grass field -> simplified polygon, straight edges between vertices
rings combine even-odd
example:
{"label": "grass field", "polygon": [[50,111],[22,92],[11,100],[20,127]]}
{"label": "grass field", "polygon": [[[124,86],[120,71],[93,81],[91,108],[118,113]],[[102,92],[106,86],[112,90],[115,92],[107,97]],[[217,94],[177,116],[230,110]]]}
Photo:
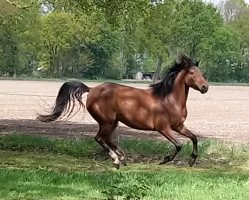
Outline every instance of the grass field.
{"label": "grass field", "polygon": [[188,199],[239,199],[243,200],[249,198],[249,149],[248,145],[240,146],[209,140],[210,141],[201,141],[199,147],[200,151],[200,155],[195,166],[191,168],[187,166],[187,160],[191,150],[191,144],[184,145],[183,151],[176,159],[175,163],[161,166],[156,163],[172,148],[168,143],[162,142],[143,140],[124,140],[121,145],[123,149],[127,152],[129,161],[127,166],[117,170],[112,167],[112,163],[110,159],[106,159],[105,155],[97,145],[93,139],[59,139],[47,137],[15,134],[17,135],[0,135],[0,199],[158,199],[177,199],[181,200]]}

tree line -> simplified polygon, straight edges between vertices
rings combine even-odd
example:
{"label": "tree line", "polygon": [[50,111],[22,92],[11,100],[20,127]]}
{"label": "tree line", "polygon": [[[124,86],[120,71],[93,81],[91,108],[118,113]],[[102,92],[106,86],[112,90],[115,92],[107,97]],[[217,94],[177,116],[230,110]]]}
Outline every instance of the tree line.
{"label": "tree line", "polygon": [[139,71],[145,72],[156,71],[158,76],[164,72],[167,68],[180,53],[184,53],[200,61],[202,69],[210,81],[225,82],[249,82],[249,9],[245,1],[231,1],[241,8],[237,16],[231,20],[226,20],[215,7],[200,0],[178,0],[156,1],[152,2],[147,0],[101,0],[97,1],[87,0],[6,0],[0,0],[0,76],[26,76],[49,77],[69,77],[95,79],[103,78],[114,79],[131,78]]}

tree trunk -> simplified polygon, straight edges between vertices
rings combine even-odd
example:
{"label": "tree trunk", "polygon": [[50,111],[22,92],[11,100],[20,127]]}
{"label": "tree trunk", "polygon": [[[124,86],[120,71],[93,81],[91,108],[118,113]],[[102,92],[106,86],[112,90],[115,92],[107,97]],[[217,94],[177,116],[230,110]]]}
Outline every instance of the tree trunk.
{"label": "tree trunk", "polygon": [[52,55],[50,53],[49,59],[48,74],[49,77],[53,77],[54,73],[53,75],[54,69],[54,59]]}
{"label": "tree trunk", "polygon": [[160,74],[163,60],[162,56],[158,56],[158,61],[156,71],[154,75],[153,80],[154,83],[158,81],[159,79]]}

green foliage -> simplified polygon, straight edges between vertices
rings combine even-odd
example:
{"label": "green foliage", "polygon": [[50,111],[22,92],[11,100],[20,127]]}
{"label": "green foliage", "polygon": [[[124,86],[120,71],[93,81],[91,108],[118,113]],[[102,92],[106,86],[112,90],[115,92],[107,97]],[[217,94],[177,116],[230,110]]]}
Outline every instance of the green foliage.
{"label": "green foliage", "polygon": [[[64,64],[70,64],[67,62],[65,63],[65,55],[69,54],[73,56],[77,60],[73,63],[77,67],[86,66],[91,62],[89,56],[81,55],[87,53],[84,47],[86,44],[91,43],[97,39],[98,29],[96,25],[92,28],[93,19],[85,15],[77,16],[75,14],[63,12],[54,12],[42,17],[41,30],[41,37],[42,47],[44,50],[42,54],[40,55],[40,59],[44,66],[48,71],[48,75],[55,77],[59,77],[62,75],[61,72],[66,71],[70,71],[74,73],[74,75],[78,73],[74,66],[72,70],[68,69],[70,67]],[[74,46],[72,45],[77,44]],[[67,70],[63,69],[66,68]]]}
{"label": "green foliage", "polygon": [[108,23],[105,23],[101,26],[100,31],[100,38],[98,42],[88,46],[91,52],[94,61],[93,66],[86,71],[86,76],[91,77],[98,75],[100,77],[104,77],[110,79],[121,79],[123,76],[125,70],[125,66],[123,65],[122,54],[120,53],[123,43],[122,44],[122,39],[120,35],[121,34],[119,31],[115,31],[110,27]]}
{"label": "green foliage", "polygon": [[176,53],[178,51],[182,51],[187,53],[193,57],[197,56],[199,50],[199,46],[207,40],[212,39],[213,34],[222,24],[222,20],[218,13],[217,13],[215,8],[210,5],[206,5],[201,1],[192,1],[188,0],[181,3],[176,4],[174,13],[174,17],[172,23],[172,29],[171,48],[174,48]]}
{"label": "green foliage", "polygon": [[12,1],[13,5],[8,3],[9,7],[1,7],[0,12],[0,76],[7,76],[69,77],[98,79],[103,78],[114,79],[131,78],[139,71],[155,71],[158,77],[162,67],[168,66],[181,52],[201,60],[201,66],[206,72],[207,76],[211,81],[242,82],[249,82],[248,69],[249,60],[248,53],[249,46],[248,37],[248,8],[243,1],[235,1],[242,7],[242,14],[234,21],[226,24],[213,5],[207,4],[200,0],[189,0],[183,1],[175,0],[165,1],[164,3],[150,4],[148,0],[133,1],[129,0],[109,0],[105,1],[77,0],[48,0],[44,1],[32,0],[24,0],[20,1]]}
{"label": "green foliage", "polygon": [[241,82],[248,82],[249,78],[249,66],[248,68],[249,62],[249,24],[248,26],[249,20],[249,8],[245,9],[241,16],[238,17],[235,21],[231,23],[231,25],[238,33],[240,37],[240,44],[239,55],[238,60],[236,64],[236,69],[235,73],[238,77],[239,80],[241,80]]}
{"label": "green foliage", "polygon": [[[209,77],[210,81],[222,82],[226,82],[238,80],[235,73],[236,68],[236,64],[239,54],[239,50],[240,46],[238,42],[239,40],[237,33],[228,26],[224,26],[226,27],[221,27],[214,32],[212,37],[201,46],[200,55],[205,58],[203,62],[207,76]],[[216,51],[212,50],[216,49]]]}
{"label": "green foliage", "polygon": [[121,174],[118,174],[117,178],[113,183],[112,185],[108,186],[106,190],[102,191],[102,193],[106,195],[107,199],[108,200],[117,200],[121,198],[125,200],[136,200],[143,199],[150,191],[148,184],[142,177],[136,177],[135,175],[134,179],[131,184],[126,184],[130,181],[129,178],[120,173]]}

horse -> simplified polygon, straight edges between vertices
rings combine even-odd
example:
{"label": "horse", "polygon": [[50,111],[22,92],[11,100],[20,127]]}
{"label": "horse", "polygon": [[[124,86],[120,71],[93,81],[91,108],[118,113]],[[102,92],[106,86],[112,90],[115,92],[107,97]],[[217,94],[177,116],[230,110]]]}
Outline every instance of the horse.
{"label": "horse", "polygon": [[193,88],[203,94],[207,92],[209,86],[201,71],[198,67],[199,61],[195,62],[190,58],[185,55],[181,55],[171,66],[162,80],[157,83],[152,84],[146,89],[140,89],[119,84],[107,82],[94,87],[90,87],[79,81],[73,81],[65,82],[59,90],[55,104],[50,114],[45,115],[39,114],[37,119],[43,122],[51,122],[66,114],[71,114],[77,100],[81,106],[85,106],[82,100],[83,93],[88,93],[86,103],[86,107],[91,116],[99,123],[99,129],[95,139],[108,153],[113,160],[114,165],[117,169],[122,164],[126,165],[126,160],[124,151],[118,147],[112,140],[111,135],[118,125],[119,121],[130,127],[136,129],[157,131],[176,146],[171,153],[165,157],[159,164],[164,164],[173,160],[183,146],[173,133],[176,132],[191,139],[193,145],[193,149],[188,162],[189,166],[193,166],[198,155],[197,142],[196,136],[184,125],[187,115],[187,110],[186,103],[188,96],[189,88]]}

